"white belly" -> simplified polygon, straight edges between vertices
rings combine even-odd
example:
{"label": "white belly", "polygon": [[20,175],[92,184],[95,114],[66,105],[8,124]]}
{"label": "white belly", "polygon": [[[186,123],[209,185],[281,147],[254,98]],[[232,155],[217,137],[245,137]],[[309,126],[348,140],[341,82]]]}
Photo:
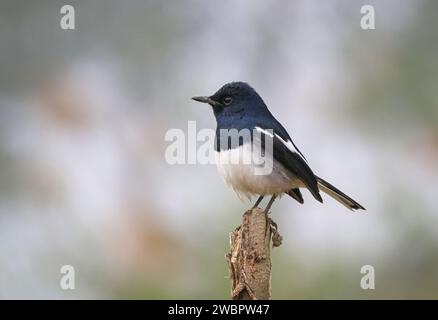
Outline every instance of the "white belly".
{"label": "white belly", "polygon": [[[237,148],[225,151],[216,152],[216,162],[219,173],[223,178],[227,185],[233,188],[234,190],[241,198],[245,196],[249,198],[253,195],[279,195],[293,188],[301,187],[304,185],[294,175],[289,172],[280,164],[273,161],[272,157],[261,157],[259,152],[251,153],[251,144],[247,143]],[[263,159],[264,165],[260,164]]]}

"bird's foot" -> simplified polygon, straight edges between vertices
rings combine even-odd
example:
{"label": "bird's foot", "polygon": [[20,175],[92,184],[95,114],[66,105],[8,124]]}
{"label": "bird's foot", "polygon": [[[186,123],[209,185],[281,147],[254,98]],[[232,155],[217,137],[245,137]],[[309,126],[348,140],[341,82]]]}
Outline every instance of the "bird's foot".
{"label": "bird's foot", "polygon": [[257,201],[256,201],[254,205],[251,209],[252,210],[258,207],[258,206],[263,199],[265,197],[262,195],[260,196],[259,197]]}

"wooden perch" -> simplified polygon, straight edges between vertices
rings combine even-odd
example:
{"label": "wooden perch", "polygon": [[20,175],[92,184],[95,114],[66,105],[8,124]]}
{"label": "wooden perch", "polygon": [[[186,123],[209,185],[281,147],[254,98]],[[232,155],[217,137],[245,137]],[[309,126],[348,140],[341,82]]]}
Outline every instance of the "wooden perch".
{"label": "wooden perch", "polygon": [[271,265],[270,252],[271,238],[273,247],[277,247],[281,245],[282,238],[277,230],[277,226],[260,208],[255,208],[244,213],[242,224],[230,233],[230,251],[226,255],[232,287],[231,298],[234,300],[244,300],[267,299],[271,299]]}

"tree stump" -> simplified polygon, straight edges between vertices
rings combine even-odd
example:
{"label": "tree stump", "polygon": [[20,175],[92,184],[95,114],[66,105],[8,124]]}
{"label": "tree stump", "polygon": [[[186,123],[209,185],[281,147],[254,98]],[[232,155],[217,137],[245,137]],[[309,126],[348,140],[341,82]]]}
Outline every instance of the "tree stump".
{"label": "tree stump", "polygon": [[253,300],[260,299],[265,300],[271,298],[271,264],[270,253],[271,239],[273,248],[281,245],[282,238],[278,232],[276,224],[259,208],[255,208],[244,213],[242,224],[230,233],[230,250],[226,255],[232,288],[231,295],[232,300]]}

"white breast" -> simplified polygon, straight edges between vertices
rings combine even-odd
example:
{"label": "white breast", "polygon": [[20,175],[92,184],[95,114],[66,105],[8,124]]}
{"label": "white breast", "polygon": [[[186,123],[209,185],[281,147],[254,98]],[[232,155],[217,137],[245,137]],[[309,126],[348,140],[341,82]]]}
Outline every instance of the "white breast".
{"label": "white breast", "polygon": [[[241,199],[244,195],[249,198],[253,195],[279,195],[290,190],[290,189],[303,186],[300,181],[280,164],[276,162],[269,156],[261,158],[261,152],[251,152],[252,145],[249,142],[237,148],[224,151],[216,152],[216,161],[219,173],[223,178],[227,185],[231,186]],[[264,170],[261,166],[265,168],[269,167],[273,170]]]}

